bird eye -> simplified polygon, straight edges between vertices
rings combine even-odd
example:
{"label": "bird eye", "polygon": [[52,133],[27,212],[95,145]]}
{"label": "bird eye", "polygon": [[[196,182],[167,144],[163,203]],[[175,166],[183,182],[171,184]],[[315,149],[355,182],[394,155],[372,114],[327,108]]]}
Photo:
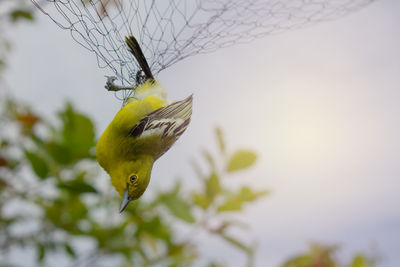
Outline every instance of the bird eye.
{"label": "bird eye", "polygon": [[136,175],[132,175],[130,178],[130,182],[133,183],[137,178],[137,176]]}

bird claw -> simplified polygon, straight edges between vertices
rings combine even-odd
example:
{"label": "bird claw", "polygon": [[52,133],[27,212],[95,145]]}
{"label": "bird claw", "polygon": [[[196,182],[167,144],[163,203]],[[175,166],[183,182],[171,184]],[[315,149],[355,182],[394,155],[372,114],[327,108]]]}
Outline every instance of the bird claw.
{"label": "bird claw", "polygon": [[113,91],[130,90],[134,90],[135,87],[133,86],[126,87],[115,84],[114,81],[117,80],[117,77],[113,76],[105,76],[107,79],[105,87],[108,91]]}

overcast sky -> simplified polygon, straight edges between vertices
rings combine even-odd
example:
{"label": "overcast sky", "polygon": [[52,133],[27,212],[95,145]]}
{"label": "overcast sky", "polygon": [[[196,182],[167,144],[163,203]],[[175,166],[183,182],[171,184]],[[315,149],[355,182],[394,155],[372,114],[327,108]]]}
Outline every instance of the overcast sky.
{"label": "overcast sky", "polygon": [[[171,99],[179,100],[194,92],[194,114],[190,127],[174,148],[158,161],[154,169],[149,190],[170,185],[177,174],[186,178],[188,187],[196,183],[189,165],[189,158],[198,157],[201,147],[214,148],[213,126],[218,125],[225,131],[229,148],[249,147],[259,154],[259,161],[250,172],[232,178],[232,184],[247,183],[254,187],[273,190],[272,195],[250,207],[241,218],[252,226],[247,233],[249,240],[258,240],[259,248],[256,257],[256,266],[276,266],[288,256],[303,251],[311,241],[343,245],[343,258],[349,257],[349,252],[368,251],[377,248],[382,257],[381,267],[396,267],[400,265],[400,213],[399,209],[400,141],[400,34],[400,2],[395,0],[380,0],[358,12],[338,20],[257,40],[253,42],[186,59],[161,73],[159,79],[167,89]],[[94,55],[73,42],[67,31],[62,31],[45,17],[39,16],[37,23],[18,26],[17,30],[8,33],[14,45],[6,78],[13,96],[31,103],[37,111],[49,116],[61,108],[66,100],[71,100],[78,109],[88,114],[95,120],[100,135],[120,107],[121,102],[104,89],[106,71],[98,69]],[[233,265],[244,260],[234,248],[220,246],[214,241],[206,243],[204,251],[210,257],[221,257]]]}

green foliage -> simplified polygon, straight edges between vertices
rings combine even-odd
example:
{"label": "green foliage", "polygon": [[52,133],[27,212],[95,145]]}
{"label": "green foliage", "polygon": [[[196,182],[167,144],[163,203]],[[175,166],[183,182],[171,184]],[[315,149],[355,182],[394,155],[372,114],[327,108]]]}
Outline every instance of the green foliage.
{"label": "green foliage", "polygon": [[253,152],[246,150],[238,150],[231,156],[229,162],[227,166],[227,171],[230,172],[246,169],[249,167],[253,165],[256,160],[256,156]]}
{"label": "green foliage", "polygon": [[205,180],[205,194],[207,198],[207,199],[214,200],[215,197],[220,193],[221,193],[221,188],[219,176],[214,172],[212,172],[210,176]]}
{"label": "green foliage", "polygon": [[[8,53],[11,49],[9,41],[6,39],[2,39],[4,38],[2,35],[1,28],[0,31],[0,78],[3,76],[1,76],[7,65],[6,58],[6,57]],[[1,9],[1,5],[0,7]]]}
{"label": "green foliage", "polygon": [[30,152],[26,150],[25,152],[25,156],[28,161],[29,161],[32,168],[36,175],[41,178],[46,178],[49,172],[49,169],[47,164],[45,160],[36,153]]}
{"label": "green foliage", "polygon": [[32,10],[19,8],[19,9],[12,10],[9,14],[10,19],[12,22],[16,22],[20,20],[26,20],[31,21],[34,19]]}
{"label": "green foliage", "polygon": [[350,265],[347,266],[352,267],[371,267],[375,266],[375,264],[376,260],[367,256],[363,254],[357,254],[353,259]]}
{"label": "green foliage", "polygon": [[97,190],[91,185],[80,180],[76,179],[75,180],[64,182],[62,182],[57,185],[59,189],[67,190],[71,192],[73,194],[92,193],[97,193]]}
{"label": "green foliage", "polygon": [[244,244],[240,241],[239,240],[227,235],[227,234],[224,233],[220,235],[225,239],[223,240],[225,240],[243,251],[249,255],[250,256],[252,256],[253,252],[253,248]]}
{"label": "green foliage", "polygon": [[218,127],[215,128],[215,133],[217,138],[218,144],[219,149],[222,154],[225,154],[226,152],[226,147],[224,139],[222,132],[222,130]]}
{"label": "green foliage", "polygon": [[242,187],[238,193],[231,194],[231,195],[226,198],[222,205],[218,206],[217,210],[220,212],[227,211],[239,211],[242,209],[242,205],[246,202],[250,202],[254,201],[260,197],[265,195],[269,193],[266,191],[260,191],[256,192],[251,189],[247,187]]}
{"label": "green foliage", "polygon": [[[205,150],[202,154],[209,167],[208,169],[197,169],[202,186],[189,192],[179,180],[172,188],[162,190],[153,199],[133,201],[121,216],[118,211],[120,198],[111,185],[108,177],[101,176],[94,152],[96,142],[94,125],[88,117],[76,111],[69,102],[58,115],[58,122],[52,124],[37,115],[27,107],[10,100],[4,106],[4,123],[11,127],[17,126],[20,131],[18,137],[1,136],[1,144],[0,165],[5,171],[0,178],[0,234],[6,238],[0,240],[0,250],[22,246],[35,248],[37,256],[36,261],[45,264],[47,259],[56,253],[62,253],[70,260],[72,265],[84,262],[89,265],[94,265],[104,257],[122,256],[122,265],[155,266],[189,266],[201,257],[192,237],[182,238],[178,227],[179,223],[187,224],[188,231],[203,232],[210,235],[215,235],[251,259],[253,255],[254,247],[248,245],[248,240],[241,240],[231,234],[231,230],[238,229],[238,225],[232,218],[228,219],[223,216],[226,211],[238,212],[244,209],[246,203],[250,203],[265,195],[265,191],[254,191],[246,185],[234,190],[230,188],[227,169],[230,161],[225,159],[228,152],[221,130],[216,131],[220,155],[216,156]],[[11,199],[19,199],[35,206],[41,212],[5,216],[2,212]],[[16,224],[23,222],[29,218],[39,222],[40,228],[22,236],[16,236],[10,229]],[[92,239],[96,244],[91,253],[83,253],[73,244],[80,238]],[[107,187],[99,187],[99,179],[107,179]],[[239,167],[244,170],[251,165],[248,163]],[[219,160],[218,156],[224,161],[222,165],[218,164]],[[22,153],[14,153],[17,149]]]}
{"label": "green foliage", "polygon": [[340,267],[344,266],[353,267],[371,267],[375,266],[375,259],[366,256],[362,254],[357,254],[350,260],[350,264],[340,264],[335,254],[338,249],[338,246],[326,246],[318,244],[312,244],[310,248],[309,252],[304,253],[290,259],[283,264],[282,267]]}
{"label": "green foliage", "polygon": [[5,60],[1,58],[0,59],[0,73],[3,72],[6,64],[5,65]]}
{"label": "green foliage", "polygon": [[179,194],[181,186],[178,182],[176,186],[171,192],[160,194],[159,199],[159,203],[166,206],[172,214],[173,215],[177,218],[186,222],[190,223],[194,223],[195,219],[192,214],[192,210],[190,204],[188,204]]}
{"label": "green foliage", "polygon": [[95,157],[89,152],[95,145],[95,135],[94,126],[90,119],[85,116],[81,114],[75,113],[71,105],[72,104],[68,104],[65,110],[59,113],[59,117],[63,123],[60,131],[55,130],[55,134],[57,135],[58,139],[58,143],[56,146],[61,147],[61,151],[69,156],[69,161],[66,163],[74,163],[76,159],[80,159],[86,157]]}

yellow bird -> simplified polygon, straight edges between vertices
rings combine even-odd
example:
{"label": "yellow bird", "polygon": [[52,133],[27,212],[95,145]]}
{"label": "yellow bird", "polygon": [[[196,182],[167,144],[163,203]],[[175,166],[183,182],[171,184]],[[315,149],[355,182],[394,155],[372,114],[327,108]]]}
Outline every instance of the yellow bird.
{"label": "yellow bird", "polygon": [[[134,88],[134,96],[127,99],[125,104],[108,126],[98,141],[96,152],[97,160],[110,176],[112,184],[122,198],[120,212],[124,210],[131,200],[138,199],[144,192],[149,184],[152,168],[155,161],[169,149],[188,127],[192,112],[192,95],[182,101],[170,103],[166,98],[166,91],[154,78],[137,41],[133,36],[125,37],[129,50],[135,57],[142,69],[137,75],[138,86]],[[130,88],[124,88],[114,84],[115,77],[109,77],[106,88],[111,91],[125,90]]]}

